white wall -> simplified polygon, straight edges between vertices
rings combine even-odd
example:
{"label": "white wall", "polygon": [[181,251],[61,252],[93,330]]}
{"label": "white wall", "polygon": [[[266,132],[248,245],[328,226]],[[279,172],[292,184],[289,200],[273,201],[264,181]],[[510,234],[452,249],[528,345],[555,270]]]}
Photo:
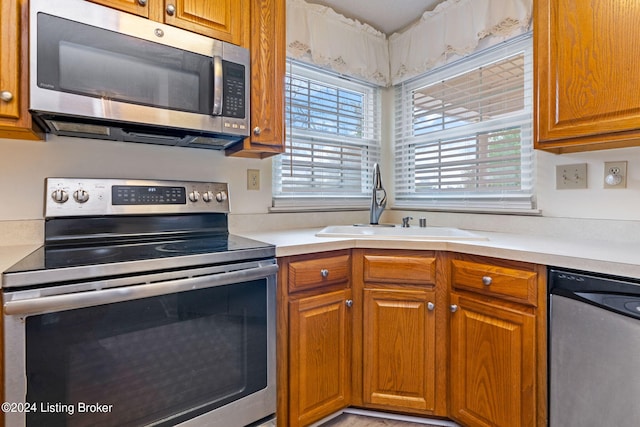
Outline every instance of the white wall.
{"label": "white wall", "polygon": [[[222,152],[206,150],[50,136],[48,140],[39,142],[0,139],[0,221],[43,220],[44,180],[48,176],[71,177],[105,177],[219,181],[228,182],[231,190],[232,230],[279,229],[341,223],[363,222],[368,220],[367,212],[356,212],[267,214],[271,203],[271,161],[225,157]],[[544,222],[516,216],[432,213],[410,212],[413,217],[426,216],[433,225],[459,226],[476,229],[519,231],[547,233],[569,232],[578,236],[584,231],[600,231],[605,239],[612,228],[619,239],[635,238],[627,230],[636,229],[640,223],[640,147],[573,154],[558,155],[537,151],[537,198]],[[588,163],[588,188],[583,190],[555,190],[555,165]],[[387,92],[383,100],[385,121],[383,136],[384,142],[382,168],[384,185],[392,196],[393,190],[392,127],[393,116],[388,112],[394,98]],[[615,161],[628,160],[628,181],[626,189],[603,189],[604,161]],[[246,169],[261,169],[261,191],[246,190]],[[397,223],[404,212],[387,211],[381,219]],[[601,220],[598,222],[570,221],[573,219]],[[566,230],[574,224],[574,230]]]}
{"label": "white wall", "polygon": [[[583,153],[557,155],[544,152],[537,152],[537,174],[538,204],[542,211],[544,216],[553,217],[585,218],[627,220],[640,220],[640,148],[630,148],[598,151]],[[555,165],[566,165],[587,163],[587,174],[588,188],[579,190],[555,190]],[[604,189],[604,161],[624,161],[628,162],[627,189]]]}
{"label": "white wall", "polygon": [[[199,149],[191,149],[144,144],[126,143],[66,137],[49,136],[47,141],[36,141],[0,140],[0,221],[10,220],[43,219],[44,181],[45,177],[118,178],[139,178],[177,180],[216,181],[229,183],[231,196],[230,201],[232,211],[242,213],[266,213],[271,201],[271,161],[225,157],[223,152]],[[261,191],[246,190],[246,169],[261,169]]]}

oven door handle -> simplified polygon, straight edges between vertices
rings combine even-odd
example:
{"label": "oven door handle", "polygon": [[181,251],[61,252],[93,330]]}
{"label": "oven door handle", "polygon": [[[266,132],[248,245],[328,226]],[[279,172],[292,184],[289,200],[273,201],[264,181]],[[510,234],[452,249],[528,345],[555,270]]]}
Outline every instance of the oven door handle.
{"label": "oven door handle", "polygon": [[276,274],[278,267],[275,263],[252,268],[216,274],[170,280],[163,282],[158,282],[115,288],[60,295],[40,297],[39,296],[28,299],[4,302],[4,314],[9,315],[28,315],[41,314],[114,303],[193,290],[202,289],[267,278]]}

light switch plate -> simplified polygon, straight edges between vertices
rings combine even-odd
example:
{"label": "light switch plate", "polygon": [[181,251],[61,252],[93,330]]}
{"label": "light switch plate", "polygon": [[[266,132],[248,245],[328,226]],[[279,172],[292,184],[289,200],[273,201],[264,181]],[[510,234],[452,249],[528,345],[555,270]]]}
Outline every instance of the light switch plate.
{"label": "light switch plate", "polygon": [[247,169],[247,190],[259,190],[260,188],[260,170],[254,169]]}
{"label": "light switch plate", "polygon": [[587,189],[587,163],[583,164],[563,165],[556,166],[556,189]]}

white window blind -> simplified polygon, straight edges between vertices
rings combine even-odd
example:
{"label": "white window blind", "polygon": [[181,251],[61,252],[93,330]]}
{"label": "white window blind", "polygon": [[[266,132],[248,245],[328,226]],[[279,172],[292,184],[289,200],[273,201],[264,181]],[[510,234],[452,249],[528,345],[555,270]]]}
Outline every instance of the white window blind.
{"label": "white window blind", "polygon": [[535,209],[534,181],[534,157],[532,139],[532,49],[531,34],[489,49],[400,85],[396,86],[395,175],[396,207],[416,207],[449,210],[499,211],[531,211]]}
{"label": "white window blind", "polygon": [[337,75],[289,60],[285,86],[285,92],[287,136],[285,153],[273,160],[273,208],[365,208],[371,192],[373,163],[380,161],[380,100],[379,89],[372,85],[345,79]]}

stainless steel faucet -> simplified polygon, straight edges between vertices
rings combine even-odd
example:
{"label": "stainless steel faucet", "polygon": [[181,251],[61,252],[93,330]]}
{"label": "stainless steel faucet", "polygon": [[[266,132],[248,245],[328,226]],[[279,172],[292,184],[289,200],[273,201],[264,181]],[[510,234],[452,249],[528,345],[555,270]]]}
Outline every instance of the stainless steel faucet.
{"label": "stainless steel faucet", "polygon": [[371,200],[370,217],[370,225],[378,225],[380,217],[386,206],[387,196],[385,191],[382,185],[379,165],[376,162],[374,165],[374,176],[372,196]]}

